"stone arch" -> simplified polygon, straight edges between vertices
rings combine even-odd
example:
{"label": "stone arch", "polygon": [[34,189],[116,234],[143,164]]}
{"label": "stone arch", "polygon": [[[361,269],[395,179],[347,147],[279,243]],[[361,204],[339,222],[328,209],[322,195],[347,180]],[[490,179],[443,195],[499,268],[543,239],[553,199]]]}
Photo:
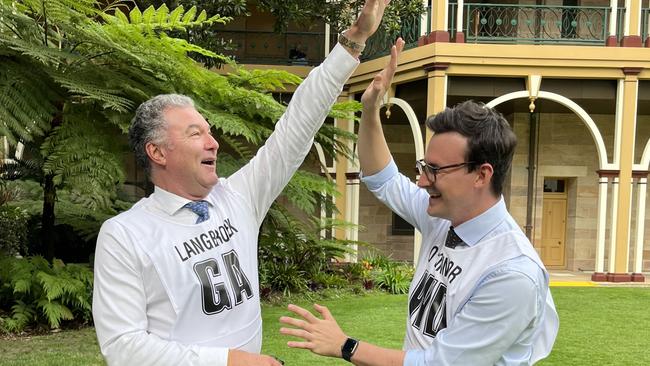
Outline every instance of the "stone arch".
{"label": "stone arch", "polygon": [[[568,108],[576,114],[581,119],[588,129],[596,145],[599,162],[599,169],[603,170],[608,169],[616,169],[613,165],[608,162],[607,155],[607,151],[601,133],[593,120],[585,110],[576,103],[569,99],[561,95],[551,92],[539,91],[538,98],[543,99],[548,99],[556,102]],[[519,91],[506,94],[494,99],[486,105],[490,107],[494,107],[509,100],[523,98],[529,99],[529,95],[528,91]],[[649,150],[647,146],[645,150]]]}
{"label": "stone arch", "polygon": [[[389,101],[383,103],[380,108],[387,105],[395,105],[401,108],[404,112],[408,120],[413,136],[416,159],[424,159],[424,146],[422,134],[417,117],[409,103],[400,98],[392,97],[387,100]],[[357,152],[357,147],[355,145],[355,156]]]}

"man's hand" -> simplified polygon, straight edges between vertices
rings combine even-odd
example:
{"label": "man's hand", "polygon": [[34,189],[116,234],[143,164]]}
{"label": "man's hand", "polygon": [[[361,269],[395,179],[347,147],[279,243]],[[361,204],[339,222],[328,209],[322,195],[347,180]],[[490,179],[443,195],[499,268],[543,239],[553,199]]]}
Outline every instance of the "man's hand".
{"label": "man's hand", "polygon": [[228,355],[228,366],[282,366],[281,362],[271,356],[256,354],[234,349],[230,349]]}
{"label": "man's hand", "polygon": [[405,42],[399,37],[391,49],[391,56],[389,61],[385,68],[381,72],[377,74],[364,92],[361,98],[361,102],[363,106],[363,112],[376,113],[379,109],[383,97],[390,86],[397,67],[397,60],[399,55],[403,49]]}
{"label": "man's hand", "polygon": [[[358,18],[345,33],[345,36],[352,41],[361,44],[365,44],[367,39],[377,30],[380,24],[386,7],[390,2],[392,0],[366,0]],[[353,56],[358,57],[359,53],[353,50],[349,49],[348,50]]]}
{"label": "man's hand", "polygon": [[308,349],[314,353],[325,356],[342,358],[341,351],[341,347],[348,338],[343,332],[330,312],[325,306],[314,304],[314,308],[319,312],[324,319],[319,319],[307,310],[295,305],[290,304],[287,309],[301,317],[305,320],[282,316],[279,322],[296,327],[294,328],[281,328],[279,333],[304,339],[304,341],[290,341],[286,344],[290,347]]}

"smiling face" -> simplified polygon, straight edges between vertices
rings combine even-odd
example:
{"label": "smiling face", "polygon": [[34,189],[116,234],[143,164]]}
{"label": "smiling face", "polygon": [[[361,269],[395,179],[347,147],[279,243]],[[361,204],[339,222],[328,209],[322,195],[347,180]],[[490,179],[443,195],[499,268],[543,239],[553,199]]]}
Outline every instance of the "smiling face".
{"label": "smiling face", "polygon": [[159,187],[177,195],[193,200],[205,198],[218,180],[216,169],[216,156],[219,145],[211,134],[209,124],[194,107],[170,107],[165,110],[164,114],[167,125],[164,142],[160,144],[149,143],[146,148],[152,164],[152,181]]}
{"label": "smiling face", "polygon": [[[480,198],[482,185],[477,183],[480,179],[480,168],[474,171],[468,172],[468,166],[439,170],[434,183],[427,179],[426,174],[422,174],[418,180],[418,186],[426,189],[429,194],[429,204],[426,212],[431,216],[443,218],[452,221],[452,225],[457,226],[475,216]],[[466,162],[467,139],[456,132],[446,132],[433,135],[428,145],[424,161],[436,167],[441,167]]]}

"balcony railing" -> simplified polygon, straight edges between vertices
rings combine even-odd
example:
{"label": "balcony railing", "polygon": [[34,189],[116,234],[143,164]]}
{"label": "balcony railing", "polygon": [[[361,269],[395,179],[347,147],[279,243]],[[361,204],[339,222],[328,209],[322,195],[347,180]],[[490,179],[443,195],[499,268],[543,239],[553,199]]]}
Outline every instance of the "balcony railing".
{"label": "balcony railing", "polygon": [[431,18],[431,7],[426,7],[426,15],[427,23],[422,22],[422,16],[417,16],[406,19],[402,19],[399,32],[389,33],[380,28],[376,33],[367,40],[365,49],[361,57],[362,61],[379,57],[388,54],[396,39],[401,36],[405,43],[404,49],[413,48],[417,46],[418,40],[421,34],[421,27],[427,25]]}
{"label": "balcony railing", "polygon": [[[467,43],[497,43],[566,44],[605,45],[609,32],[611,8],[603,6],[560,6],[538,5],[502,4],[464,3],[462,29]],[[231,40],[236,48],[231,53],[239,63],[299,65],[317,65],[325,58],[325,32],[293,32],[277,33],[270,31],[245,30],[231,31],[224,29],[219,34],[226,40]],[[416,47],[420,35],[427,35],[431,22],[431,8],[427,7],[425,16],[402,20],[400,31],[389,33],[380,30],[367,41],[366,49],[362,56],[362,60],[373,59],[387,54],[396,37],[401,36],[406,42],[406,49]],[[452,43],[456,35],[456,16],[458,9],[456,3],[450,3],[448,9],[448,30]],[[644,42],[650,35],[650,8],[643,8],[641,17],[642,23],[641,35]],[[622,38],[626,8],[618,8],[616,14],[617,27],[615,37]],[[337,34],[333,32],[330,36],[330,49],[336,44]]]}
{"label": "balcony railing", "polygon": [[643,8],[645,9],[641,9],[641,39],[644,41],[650,37],[650,8]]}
{"label": "balcony railing", "polygon": [[473,4],[467,3],[465,7],[465,38],[467,43],[533,43],[574,44],[578,43],[587,44],[604,44],[607,36],[607,30],[609,11],[609,7],[555,6],[529,5]]}

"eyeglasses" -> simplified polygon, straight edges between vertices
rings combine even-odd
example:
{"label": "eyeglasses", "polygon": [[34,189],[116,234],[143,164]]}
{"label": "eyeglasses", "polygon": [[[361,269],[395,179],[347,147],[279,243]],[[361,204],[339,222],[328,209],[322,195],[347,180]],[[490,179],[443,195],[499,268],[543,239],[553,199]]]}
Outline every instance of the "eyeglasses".
{"label": "eyeglasses", "polygon": [[416,160],[416,169],[419,175],[424,174],[428,180],[432,183],[436,182],[437,174],[443,170],[450,169],[462,167],[467,165],[476,164],[473,161],[439,167],[434,166],[425,162],[424,159]]}

